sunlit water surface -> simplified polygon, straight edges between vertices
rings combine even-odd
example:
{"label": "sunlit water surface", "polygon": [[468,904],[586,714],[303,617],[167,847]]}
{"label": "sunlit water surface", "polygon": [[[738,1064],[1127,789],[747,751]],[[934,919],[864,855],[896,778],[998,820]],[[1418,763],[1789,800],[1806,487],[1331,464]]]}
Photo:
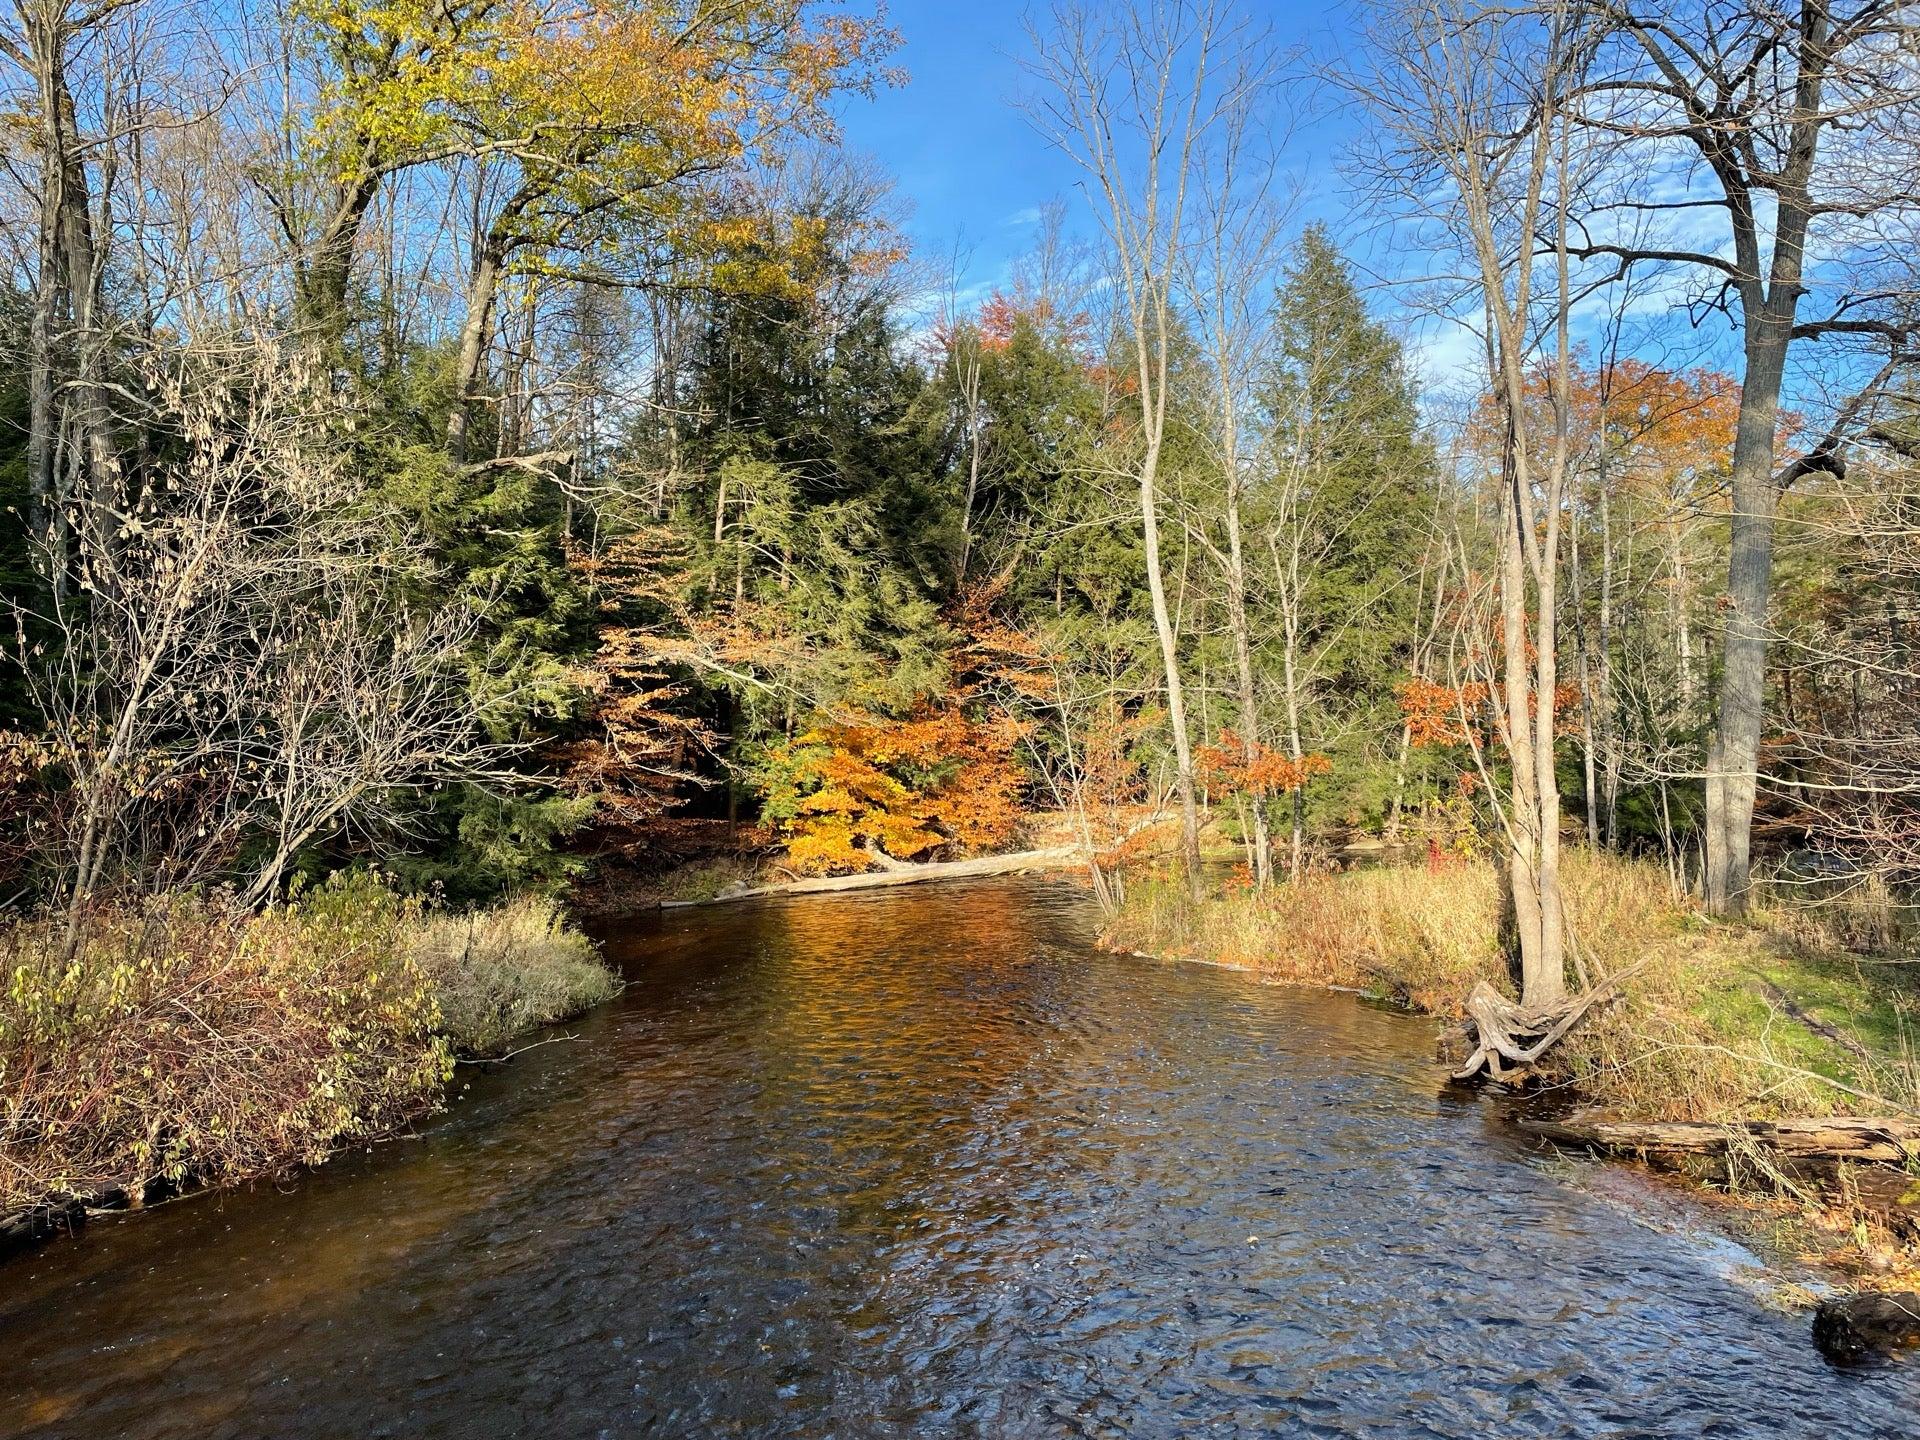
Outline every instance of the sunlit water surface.
{"label": "sunlit water surface", "polygon": [[1715,1246],[1638,1225],[1629,1209],[1553,1178],[1483,1102],[1447,1092],[1431,1059],[1432,1027],[1348,998],[1264,987],[1234,973],[1097,954],[1085,901],[1060,884],[1012,881],[717,908],[634,922],[607,937],[634,982],[620,1000],[497,1073],[462,1070],[469,1091],[417,1136],[343,1159],[291,1186],[196,1199],[92,1225],[84,1235],[0,1264],[0,1435],[166,1437],[835,1436],[1901,1436],[1920,1432],[1916,1372],[1830,1370],[1808,1345],[1806,1318],[1774,1314],[1729,1280]]}

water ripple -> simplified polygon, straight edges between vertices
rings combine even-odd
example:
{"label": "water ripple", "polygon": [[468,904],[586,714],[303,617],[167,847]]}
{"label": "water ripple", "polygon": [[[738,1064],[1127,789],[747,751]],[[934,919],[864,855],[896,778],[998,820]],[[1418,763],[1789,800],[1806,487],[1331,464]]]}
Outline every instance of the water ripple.
{"label": "water ripple", "polygon": [[1448,1094],[1430,1060],[1430,1027],[1350,999],[1265,988],[1232,974],[1093,953],[1084,903],[1056,885],[996,883],[679,914],[608,937],[636,981],[619,1003],[576,1027],[586,1043],[546,1047],[487,1077],[421,1136],[330,1166],[291,1189],[211,1197],[114,1222],[0,1269],[0,1434],[140,1437],[594,1435],[836,1437],[1476,1436],[1905,1436],[1920,1389],[1908,1371],[1830,1371],[1807,1345],[1804,1320],[1771,1314],[1722,1277],[1719,1258],[1539,1171],[1484,1104]]}

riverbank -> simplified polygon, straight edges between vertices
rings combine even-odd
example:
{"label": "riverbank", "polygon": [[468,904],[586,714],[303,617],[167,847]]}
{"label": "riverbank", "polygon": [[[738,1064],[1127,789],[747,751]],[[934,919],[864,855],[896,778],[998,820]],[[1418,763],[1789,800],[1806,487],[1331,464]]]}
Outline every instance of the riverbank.
{"label": "riverbank", "polygon": [[988,878],[1044,871],[1084,868],[1086,862],[1084,852],[1073,845],[952,860],[898,865],[889,868],[849,875],[807,877],[761,884],[728,886],[714,893],[660,900],[661,908],[675,909],[739,900],[785,896],[829,894],[947,880]]}
{"label": "riverbank", "polygon": [[236,1184],[323,1162],[343,1147],[379,1138],[441,1107],[456,1058],[497,1056],[529,1029],[572,1016],[617,992],[618,978],[548,901],[529,896],[464,916],[438,911],[366,877],[342,878],[287,905],[252,914],[217,899],[167,895],[98,909],[84,916],[71,944],[62,919],[29,916],[0,926],[0,1238],[24,1240],[97,1207],[138,1206],[184,1190]]}
{"label": "riverbank", "polygon": [[[819,873],[791,864],[775,837],[765,829],[713,819],[679,817],[657,828],[644,847],[597,846],[589,835],[580,855],[584,865],[569,890],[569,904],[576,913],[606,922],[652,911],[772,895],[835,893],[844,890],[911,884],[932,880],[1013,874],[1035,869],[1072,869],[1085,863],[1075,819],[1064,812],[1037,811],[1026,815],[1011,843],[1017,847],[938,860],[901,861],[874,850],[861,858],[865,868],[851,873]],[[1142,810],[1143,824],[1155,813]]]}
{"label": "riverbank", "polygon": [[140,1217],[9,1263],[0,1313],[0,1435],[174,1440],[188,1432],[322,1440],[379,1427],[420,1439],[498,1433],[718,1435],[1024,1433],[1037,1425],[1121,1435],[1260,1434],[1319,1426],[1370,1434],[1609,1433],[1631,1422],[1648,1433],[1893,1436],[1910,1426],[1920,1367],[1836,1375],[1808,1343],[1809,1322],[1720,1278],[1740,1257],[1688,1225],[1690,1205],[1659,1215],[1613,1166],[1576,1185],[1495,1117],[1509,1106],[1435,1086],[1431,1025],[1350,997],[1094,952],[1095,907],[1073,885],[1035,877],[912,886],[822,901],[712,906],[606,928],[606,952],[638,981],[590,1022],[590,1043],[543,1046],[502,1073],[473,1073],[454,1116],[374,1156],[348,1155],[286,1193],[265,1185]]}
{"label": "riverbank", "polygon": [[[1771,910],[1749,925],[1712,924],[1673,897],[1662,870],[1582,851],[1568,856],[1566,885],[1578,963],[1594,983],[1618,976],[1618,994],[1557,1047],[1538,1088],[1555,1107],[1587,1106],[1596,1117],[1637,1122],[1688,1121],[1728,1126],[1781,1118],[1920,1114],[1920,1078],[1911,1039],[1919,1001],[1905,967],[1846,949],[1839,940],[1876,929],[1838,906],[1822,919]],[[1138,884],[1102,938],[1110,947],[1166,957],[1212,959],[1278,982],[1356,988],[1449,1020],[1459,1015],[1476,983],[1508,988],[1500,941],[1500,878],[1491,865],[1465,863],[1442,868],[1388,867],[1312,878],[1259,896],[1244,890],[1192,902],[1177,885]],[[1662,1161],[1677,1172],[1746,1197],[1768,1194],[1790,1245],[1824,1247],[1827,1265],[1866,1282],[1911,1282],[1920,1267],[1920,1187],[1848,1166],[1819,1175],[1735,1139],[1718,1155]]]}
{"label": "riverbank", "polygon": [[[616,920],[651,911],[767,896],[820,894],[948,879],[982,878],[1041,870],[1082,870],[1086,856],[1077,818],[1068,811],[1031,811],[1023,818],[1015,849],[934,861],[900,861],[875,853],[864,871],[820,875],[790,867],[767,832],[718,820],[678,819],[643,850],[587,849],[585,872],[572,885],[568,902],[577,913],[599,920]],[[1157,809],[1139,805],[1123,821],[1139,859],[1171,858],[1178,848],[1178,820]],[[1202,828],[1203,855],[1209,860],[1232,864],[1244,851],[1209,818]],[[1347,858],[1371,859],[1393,851],[1375,841],[1351,846]]]}

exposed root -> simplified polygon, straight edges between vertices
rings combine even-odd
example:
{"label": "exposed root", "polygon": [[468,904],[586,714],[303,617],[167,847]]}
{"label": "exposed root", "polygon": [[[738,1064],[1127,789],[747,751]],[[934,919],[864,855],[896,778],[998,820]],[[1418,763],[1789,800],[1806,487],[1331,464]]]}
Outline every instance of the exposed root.
{"label": "exposed root", "polygon": [[1509,1000],[1484,981],[1477,984],[1466,1003],[1468,1025],[1475,1047],[1465,1064],[1453,1073],[1455,1080],[1466,1080],[1481,1074],[1499,1082],[1513,1079],[1533,1065],[1599,1005],[1612,997],[1621,982],[1640,969],[1645,961],[1553,1006],[1529,1008]]}

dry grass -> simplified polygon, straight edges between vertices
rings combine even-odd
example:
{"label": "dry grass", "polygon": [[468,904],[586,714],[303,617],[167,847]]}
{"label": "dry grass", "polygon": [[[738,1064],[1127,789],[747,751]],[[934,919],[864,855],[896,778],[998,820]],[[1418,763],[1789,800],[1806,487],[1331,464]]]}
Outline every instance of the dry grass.
{"label": "dry grass", "polygon": [[610,998],[619,988],[619,980],[598,956],[590,940],[568,926],[551,900],[527,897],[469,915],[433,915],[424,918],[410,936],[410,956],[430,984],[438,1003],[440,1029],[463,1055],[497,1055],[517,1036],[539,1026],[569,1018]]}
{"label": "dry grass", "polygon": [[1865,958],[1841,947],[1840,936],[1869,941],[1879,934],[1874,906],[1830,910],[1819,920],[1770,905],[1753,924],[1714,924],[1673,898],[1656,868],[1590,856],[1575,874],[1580,886],[1569,891],[1576,915],[1591,914],[1586,931],[1602,939],[1608,974],[1644,960],[1618,1000],[1572,1036],[1564,1059],[1584,1093],[1624,1114],[1663,1119],[1719,1120],[1831,1114],[1883,1114],[1920,1110],[1920,1070],[1915,1063],[1916,991],[1903,964],[1893,957]]}
{"label": "dry grass", "polygon": [[1808,881],[1777,875],[1757,881],[1758,913],[1763,924],[1810,951],[1842,951],[1865,955],[1890,955],[1900,946],[1910,925],[1910,906],[1902,906],[1881,875],[1871,872],[1854,877]]}
{"label": "dry grass", "polygon": [[1371,989],[1421,1009],[1445,1011],[1481,978],[1495,979],[1505,971],[1498,953],[1498,907],[1494,873],[1487,867],[1462,866],[1435,872],[1412,868],[1377,868],[1336,876],[1315,875],[1260,895],[1245,889],[1195,904],[1177,883],[1137,883],[1104,939],[1114,947],[1173,957],[1205,958],[1244,968],[1274,981]]}
{"label": "dry grass", "polygon": [[[1629,974],[1616,1001],[1599,1010],[1557,1050],[1558,1065],[1585,1100],[1634,1119],[1711,1119],[1920,1110],[1916,994],[1901,966],[1840,953],[1827,943],[1832,931],[1709,924],[1673,896],[1661,869],[1615,857],[1574,850],[1566,857],[1565,882],[1575,947],[1592,981]],[[1501,881],[1492,865],[1468,864],[1443,869],[1385,868],[1307,880],[1260,897],[1244,891],[1193,904],[1175,886],[1138,885],[1106,938],[1116,948],[1221,960],[1281,981],[1364,988],[1439,1015],[1457,1015],[1473,986],[1484,978],[1512,992],[1500,941]],[[1871,918],[1847,914],[1852,932],[1872,934]]]}

